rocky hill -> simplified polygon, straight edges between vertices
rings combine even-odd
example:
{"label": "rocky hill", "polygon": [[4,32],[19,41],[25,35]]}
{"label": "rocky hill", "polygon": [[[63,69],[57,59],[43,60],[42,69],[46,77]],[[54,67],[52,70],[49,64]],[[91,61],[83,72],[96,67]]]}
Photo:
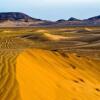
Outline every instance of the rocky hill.
{"label": "rocky hill", "polygon": [[0,13],[0,21],[4,21],[8,20],[13,21],[27,21],[25,22],[30,21],[40,21],[40,19],[36,19],[29,16],[23,13],[17,12],[8,12],[6,13]]}
{"label": "rocky hill", "polygon": [[39,26],[43,27],[48,26],[48,27],[61,26],[100,26],[100,15],[98,16],[93,17],[86,19],[82,20],[72,17],[67,20],[66,19],[62,19],[55,21],[51,21],[43,20],[31,17],[23,13],[17,12],[6,12],[4,13],[0,13],[0,27],[41,27]]}

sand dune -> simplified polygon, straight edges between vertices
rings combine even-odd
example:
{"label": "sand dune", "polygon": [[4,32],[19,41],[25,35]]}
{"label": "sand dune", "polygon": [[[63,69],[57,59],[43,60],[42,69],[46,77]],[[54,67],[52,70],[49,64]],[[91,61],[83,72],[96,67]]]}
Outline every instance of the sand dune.
{"label": "sand dune", "polygon": [[0,37],[0,100],[20,100],[19,86],[18,85],[16,78],[16,59],[20,51],[21,53],[22,49],[27,48],[28,48],[29,44],[31,45],[31,43],[27,41],[25,41],[22,39],[13,37],[12,35],[12,37],[4,36],[4,34],[2,38],[2,35]]}
{"label": "sand dune", "polygon": [[[0,84],[0,100],[55,100],[100,100],[100,45],[100,41],[99,28],[96,28],[99,30],[94,30],[90,32],[87,32],[90,34],[84,34],[84,29],[83,31],[79,28],[81,32],[79,33],[68,33],[70,29],[62,32],[55,28],[51,29],[45,28],[47,29],[42,29],[38,28],[34,29],[33,28],[29,29],[25,28],[18,29],[20,28],[12,29],[5,28],[0,30]],[[37,49],[28,49],[30,48],[39,48]],[[34,30],[41,30],[39,31],[35,32],[37,31]],[[49,33],[45,35],[44,33]],[[74,39],[71,38],[74,37]],[[67,52],[72,52],[70,53]]]}
{"label": "sand dune", "polygon": [[41,33],[48,32],[48,30],[44,30],[40,29],[42,30],[40,30],[35,31]]}
{"label": "sand dune", "polygon": [[55,35],[47,33],[44,33],[44,37],[45,35],[48,39],[53,40],[63,40],[68,39],[68,40],[76,38],[74,37],[67,37],[59,35]]}
{"label": "sand dune", "polygon": [[15,71],[15,67],[16,59],[15,61],[17,54],[17,52],[13,52],[10,50],[0,50],[0,100],[21,100],[19,99],[20,97],[20,96],[18,88],[18,83],[17,83],[15,75],[16,75]]}
{"label": "sand dune", "polygon": [[93,30],[90,28],[86,28],[84,29],[91,32]]}
{"label": "sand dune", "polygon": [[100,61],[96,60],[92,60],[91,58],[81,57],[79,55],[72,53],[71,54],[56,52],[45,50],[38,49],[34,49],[32,50],[27,50],[19,55],[17,59],[16,68],[16,70],[17,80],[19,84],[19,88],[22,100],[100,100],[100,77],[99,79],[100,71]]}

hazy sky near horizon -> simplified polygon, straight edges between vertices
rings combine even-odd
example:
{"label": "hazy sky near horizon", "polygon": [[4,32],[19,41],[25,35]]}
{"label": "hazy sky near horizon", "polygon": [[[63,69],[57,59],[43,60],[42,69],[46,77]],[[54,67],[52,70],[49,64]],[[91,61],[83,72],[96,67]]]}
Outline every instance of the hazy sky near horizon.
{"label": "hazy sky near horizon", "polygon": [[64,19],[68,19],[70,17],[75,17],[81,19],[83,19],[98,15],[100,15],[100,0],[3,0],[1,1],[0,2],[0,12],[22,12],[32,16],[32,17],[36,18],[52,20]]}

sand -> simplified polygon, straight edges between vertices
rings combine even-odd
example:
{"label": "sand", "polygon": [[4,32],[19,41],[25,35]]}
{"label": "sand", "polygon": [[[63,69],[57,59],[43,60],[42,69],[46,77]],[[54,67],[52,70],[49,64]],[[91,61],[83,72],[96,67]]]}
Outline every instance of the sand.
{"label": "sand", "polygon": [[[28,28],[24,28],[18,29],[20,28],[12,29],[5,28],[0,30],[0,83],[0,100],[90,100],[100,100],[100,49],[100,45],[99,28],[97,28],[91,32],[88,31],[88,33],[83,30],[83,31],[79,28],[80,29],[79,33],[72,33],[68,34],[67,27],[65,32],[60,32],[61,27],[59,30],[56,28],[50,29],[50,30],[47,28],[40,31],[41,34],[35,33],[35,30],[39,30],[41,28],[35,29],[31,28],[27,29]],[[67,37],[72,37],[79,38],[79,39],[71,39]],[[69,39],[64,40],[63,41],[62,37],[66,37]],[[43,33],[48,33],[49,36],[45,36],[45,34]],[[85,37],[80,39],[80,38],[80,36],[84,36]],[[56,36],[57,40],[54,40]],[[67,32],[66,34],[64,33]],[[87,43],[85,44],[82,43]],[[81,44],[79,45],[76,44]]]}
{"label": "sand", "polygon": [[100,74],[100,70],[99,65],[100,67],[100,61],[94,60],[92,60],[91,58],[81,57],[76,55],[78,54],[72,53],[71,54],[55,52],[46,50],[36,49],[29,49],[31,50],[27,50],[19,55],[17,59],[16,66],[16,74],[17,80],[19,84],[19,89],[22,100],[100,100],[100,80],[99,76]]}
{"label": "sand", "polygon": [[48,38],[50,40],[58,41],[61,40],[66,40],[75,39],[77,37],[67,37],[59,35],[55,35],[48,33],[44,33],[44,36]]}

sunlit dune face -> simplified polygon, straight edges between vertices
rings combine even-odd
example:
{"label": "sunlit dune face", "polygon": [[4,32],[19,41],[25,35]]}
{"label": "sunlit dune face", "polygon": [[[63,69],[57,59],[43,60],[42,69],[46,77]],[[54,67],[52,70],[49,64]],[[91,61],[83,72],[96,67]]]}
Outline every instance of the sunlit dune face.
{"label": "sunlit dune face", "polygon": [[5,33],[9,33],[13,31],[4,30],[6,31],[2,31]]}
{"label": "sunlit dune face", "polygon": [[100,71],[100,67],[99,69],[100,63],[95,63],[98,61],[96,61],[82,57],[76,55],[78,54],[70,54],[55,52],[44,50],[32,49],[34,50],[28,50],[20,54],[17,59],[16,68],[16,72],[17,80],[19,84],[19,88],[22,100],[99,100],[100,98],[100,77],[99,79]]}
{"label": "sunlit dune face", "polygon": [[93,30],[89,28],[86,28],[84,29],[91,32]]}
{"label": "sunlit dune face", "polygon": [[44,36],[48,38],[49,40],[53,40],[57,41],[62,40],[66,40],[67,39],[68,40],[76,38],[77,37],[67,37],[59,35],[55,35],[48,33],[44,33]]}
{"label": "sunlit dune face", "polygon": [[48,32],[48,30],[46,30],[40,29],[40,30],[35,31],[41,33]]}

